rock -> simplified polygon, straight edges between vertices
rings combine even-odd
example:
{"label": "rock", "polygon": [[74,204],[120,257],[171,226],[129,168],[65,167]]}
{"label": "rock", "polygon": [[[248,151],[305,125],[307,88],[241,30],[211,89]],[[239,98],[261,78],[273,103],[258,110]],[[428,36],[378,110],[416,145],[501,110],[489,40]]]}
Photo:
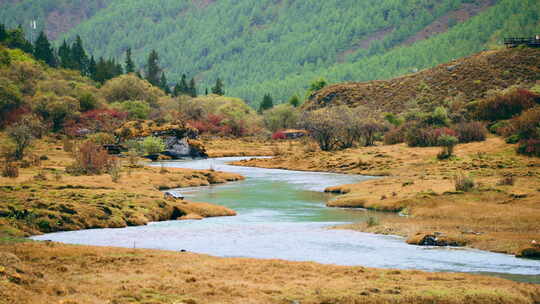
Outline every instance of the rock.
{"label": "rock", "polygon": [[465,244],[459,241],[450,239],[443,234],[439,232],[433,233],[418,233],[415,235],[408,238],[406,242],[411,245],[428,246],[453,246],[457,247],[460,246],[464,246]]}
{"label": "rock", "polygon": [[535,241],[532,241],[530,245],[519,250],[517,254],[516,253],[516,257],[525,258],[536,259],[540,259],[540,244]]}

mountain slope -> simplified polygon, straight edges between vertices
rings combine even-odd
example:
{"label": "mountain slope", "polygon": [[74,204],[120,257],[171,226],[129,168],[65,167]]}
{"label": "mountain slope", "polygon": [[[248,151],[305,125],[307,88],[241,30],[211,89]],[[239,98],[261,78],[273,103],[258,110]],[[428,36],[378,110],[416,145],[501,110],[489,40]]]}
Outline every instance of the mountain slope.
{"label": "mountain slope", "polygon": [[[81,35],[90,51],[98,56],[121,57],[128,47],[132,47],[136,62],[142,66],[150,49],[157,49],[170,81],[177,81],[182,73],[196,77],[203,87],[209,87],[219,76],[225,81],[228,95],[240,96],[257,104],[264,93],[268,92],[278,99],[285,99],[294,94],[302,94],[312,80],[323,76],[332,82],[369,80],[387,78],[410,72],[413,68],[425,68],[459,57],[476,53],[505,35],[529,35],[540,29],[539,20],[540,4],[535,0],[405,0],[358,1],[352,0],[302,1],[297,0],[227,1],[196,0],[190,1],[164,0],[149,1],[139,0],[109,0],[106,8],[98,9],[100,1],[92,0],[87,3],[95,8],[95,15],[84,20],[59,39]],[[51,3],[55,1],[21,0],[15,6],[5,4],[1,7],[0,18],[6,15],[4,7],[28,6],[28,10],[42,2]],[[56,10],[70,6],[57,0]]]}
{"label": "mountain slope", "polygon": [[465,58],[456,60],[427,70],[393,79],[358,83],[345,83],[328,86],[314,93],[302,107],[307,110],[311,110],[333,105],[345,104],[352,107],[364,106],[371,112],[386,112],[401,113],[412,107],[418,106],[430,109],[440,105],[448,105],[451,101],[458,100],[464,102],[469,102],[483,97],[491,90],[501,90],[517,84],[523,87],[529,87],[534,85],[536,81],[540,81],[540,49],[522,48],[487,51]]}

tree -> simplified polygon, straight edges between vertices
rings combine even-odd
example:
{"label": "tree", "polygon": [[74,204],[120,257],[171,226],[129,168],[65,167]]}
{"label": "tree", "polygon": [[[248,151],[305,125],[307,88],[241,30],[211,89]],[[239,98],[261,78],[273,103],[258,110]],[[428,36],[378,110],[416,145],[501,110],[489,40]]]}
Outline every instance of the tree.
{"label": "tree", "polygon": [[41,60],[51,67],[57,67],[57,61],[52,47],[47,37],[43,31],[41,31],[35,43],[34,50],[34,55],[36,59]]}
{"label": "tree", "polygon": [[33,48],[32,43],[29,42],[25,37],[24,30],[20,27],[16,28],[18,29],[13,29],[8,31],[7,34],[6,44],[9,48],[16,49],[14,48],[20,49],[27,53],[33,53]]}
{"label": "tree", "polygon": [[289,100],[289,104],[296,108],[297,107],[300,105],[300,100],[298,96],[296,95],[292,96]]}
{"label": "tree", "polygon": [[135,66],[133,61],[132,60],[132,52],[131,48],[128,48],[126,51],[125,67],[125,71],[127,74],[136,72],[135,71]]}
{"label": "tree", "polygon": [[223,83],[221,79],[219,78],[217,78],[216,82],[214,87],[212,87],[212,93],[218,95],[222,96],[225,94],[223,86]]}
{"label": "tree", "polygon": [[311,83],[307,93],[308,98],[310,96],[317,91],[322,89],[323,88],[327,85],[327,81],[323,78],[319,78]]}
{"label": "tree", "polygon": [[33,140],[32,132],[28,126],[22,123],[17,123],[7,128],[6,132],[8,136],[12,141],[15,145],[15,148],[13,152],[13,158],[16,160],[20,160],[24,157],[24,153],[26,149],[30,146]]}
{"label": "tree", "polygon": [[73,68],[80,71],[82,75],[89,75],[88,68],[89,60],[85,50],[84,51],[83,43],[81,38],[78,34],[77,36],[74,43],[72,44],[71,49],[71,58],[73,61]]}
{"label": "tree", "polygon": [[178,96],[188,94],[188,90],[187,77],[185,74],[182,74],[181,80],[175,85],[173,94],[174,96]]}
{"label": "tree", "polygon": [[297,123],[298,119],[298,112],[292,105],[288,104],[280,104],[271,109],[268,110],[263,113],[263,119],[266,126],[270,131],[275,132],[279,130],[291,128],[295,127]]}
{"label": "tree", "polygon": [[144,139],[142,143],[142,147],[145,152],[149,155],[154,155],[159,153],[165,150],[166,146],[164,142],[161,138],[157,137],[149,136]]}
{"label": "tree", "polygon": [[197,97],[197,92],[196,83],[194,78],[191,78],[188,89],[190,97]]}
{"label": "tree", "polygon": [[58,50],[58,54],[60,63],[61,68],[73,68],[73,63],[71,55],[71,49],[65,39]]}
{"label": "tree", "polygon": [[270,94],[265,94],[259,108],[259,113],[263,113],[266,110],[270,109],[274,106],[273,104],[273,100]]}
{"label": "tree", "polygon": [[92,79],[97,81],[96,78],[97,68],[97,64],[94,58],[94,56],[91,56],[88,67],[89,77]]}
{"label": "tree", "polygon": [[146,69],[146,80],[153,85],[159,87],[161,78],[160,77],[161,68],[159,66],[159,56],[156,50],[152,50],[148,57]]}
{"label": "tree", "polygon": [[171,91],[167,82],[166,76],[164,72],[162,72],[160,80],[160,82],[159,86],[167,95],[171,93]]}
{"label": "tree", "polygon": [[0,42],[4,42],[7,38],[8,37],[8,33],[7,32],[4,24],[0,24]]}

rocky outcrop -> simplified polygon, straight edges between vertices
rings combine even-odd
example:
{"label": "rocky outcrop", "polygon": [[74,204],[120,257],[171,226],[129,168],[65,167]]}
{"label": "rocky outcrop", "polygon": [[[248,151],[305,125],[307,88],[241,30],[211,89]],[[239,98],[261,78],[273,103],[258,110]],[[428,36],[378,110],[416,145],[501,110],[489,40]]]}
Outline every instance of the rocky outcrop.
{"label": "rocky outcrop", "polygon": [[439,232],[427,233],[422,232],[412,236],[407,239],[407,243],[411,245],[428,246],[451,246],[456,247],[465,246],[465,243],[462,241],[453,239]]}
{"label": "rocky outcrop", "polygon": [[535,241],[533,241],[530,246],[520,249],[516,255],[516,257],[525,258],[536,259],[540,259],[540,244]]}

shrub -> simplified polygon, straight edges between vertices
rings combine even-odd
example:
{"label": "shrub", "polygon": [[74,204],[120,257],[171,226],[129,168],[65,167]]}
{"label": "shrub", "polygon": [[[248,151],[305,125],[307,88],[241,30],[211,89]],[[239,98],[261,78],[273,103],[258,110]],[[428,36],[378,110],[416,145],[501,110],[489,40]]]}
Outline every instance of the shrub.
{"label": "shrub", "polygon": [[2,177],[15,178],[17,178],[19,175],[19,171],[18,167],[15,162],[10,161],[6,160],[3,165],[2,168]]}
{"label": "shrub", "polygon": [[86,93],[81,94],[78,98],[80,106],[80,111],[84,112],[97,109],[99,107],[99,103],[96,97],[90,93],[86,92]]}
{"label": "shrub", "polygon": [[79,101],[73,97],[65,96],[59,97],[53,94],[37,94],[33,99],[33,110],[41,116],[46,121],[51,123],[54,132],[61,130],[65,122],[76,118],[79,113]]}
{"label": "shrub", "polygon": [[446,159],[452,156],[453,154],[454,147],[458,144],[459,140],[456,137],[448,135],[443,135],[438,138],[438,143],[443,149],[437,156],[438,159]]}
{"label": "shrub", "polygon": [[286,129],[293,128],[297,123],[299,116],[298,112],[295,107],[289,104],[280,104],[270,109],[265,111],[263,115],[263,119],[266,126],[270,131],[275,132],[281,129]]}
{"label": "shrub", "polygon": [[380,224],[379,218],[375,216],[369,216],[366,221],[367,226],[370,227],[376,226]]}
{"label": "shrub", "polygon": [[166,146],[164,142],[161,138],[157,137],[149,136],[144,139],[142,143],[142,147],[146,154],[150,155],[154,155],[164,151]]}
{"label": "shrub", "polygon": [[33,138],[31,130],[28,126],[22,123],[18,123],[9,127],[6,131],[7,135],[12,141],[15,145],[15,149],[13,154],[13,158],[17,160],[21,160],[24,156],[25,150],[32,144]]}
{"label": "shrub", "polygon": [[114,183],[118,183],[121,177],[121,171],[122,167],[121,160],[117,159],[115,159],[111,161],[111,164],[108,170],[108,174],[110,175],[112,180]]}
{"label": "shrub", "polygon": [[397,144],[402,143],[405,141],[405,133],[404,128],[394,128],[385,133],[384,138],[384,144],[389,145]]}
{"label": "shrub", "polygon": [[503,176],[499,182],[498,181],[497,185],[514,185],[515,183],[515,179],[514,175],[506,175],[508,176]]}
{"label": "shrub", "polygon": [[486,140],[487,131],[484,124],[480,122],[469,122],[465,123],[460,123],[455,125],[454,128],[460,143],[464,143],[482,141]]}
{"label": "shrub", "polygon": [[98,145],[102,146],[104,145],[113,144],[116,142],[116,138],[112,135],[108,133],[105,133],[102,132],[98,133],[92,134],[88,136],[87,140],[91,141]]}
{"label": "shrub", "polygon": [[74,163],[66,168],[67,172],[74,175],[86,175],[101,174],[107,171],[111,167],[112,161],[112,157],[99,145],[91,141],[85,141],[75,150],[74,155],[75,160]]}
{"label": "shrub", "polygon": [[509,119],[519,114],[523,111],[533,107],[539,103],[540,103],[540,95],[524,89],[515,89],[505,93],[489,97],[481,101],[471,104],[472,110],[477,118],[481,120],[493,121]]}
{"label": "shrub", "polygon": [[438,138],[445,135],[456,137],[457,133],[453,130],[445,127],[441,128],[425,127],[413,127],[407,131],[405,138],[407,144],[412,147],[422,147],[439,146]]}
{"label": "shrub", "polygon": [[515,134],[519,135],[520,139],[531,139],[535,138],[540,139],[540,106],[533,108],[526,111],[520,116],[515,118],[510,121],[510,125],[503,130],[503,134],[507,136],[511,134]]}
{"label": "shrub", "polygon": [[116,102],[111,104],[111,107],[120,111],[128,113],[128,118],[132,120],[142,119],[143,120],[148,119],[151,111],[150,105],[146,101],[135,100],[137,101],[132,101]]}
{"label": "shrub", "polygon": [[517,150],[518,153],[530,156],[533,156],[540,157],[540,139],[528,139],[520,142],[518,147]]}
{"label": "shrub", "polygon": [[158,99],[164,96],[164,93],[156,87],[154,87],[148,82],[132,74],[127,74],[107,81],[100,90],[103,96],[109,103],[133,100],[141,100],[146,102],[151,105],[157,105]]}
{"label": "shrub", "polygon": [[510,125],[509,121],[504,120],[506,121],[499,121],[491,126],[489,129],[490,132],[498,135],[502,135],[502,131],[507,127]]}
{"label": "shrub", "polygon": [[456,176],[455,176],[454,180],[455,188],[456,191],[461,191],[466,192],[470,191],[474,188],[475,184],[473,179],[469,176],[465,176],[464,174],[460,174]]}
{"label": "shrub", "polygon": [[286,136],[284,132],[282,131],[278,131],[272,134],[272,139],[275,140],[281,140],[286,139]]}
{"label": "shrub", "polygon": [[73,141],[66,137],[64,137],[62,141],[63,147],[63,151],[68,152],[73,152],[74,148],[75,145]]}

